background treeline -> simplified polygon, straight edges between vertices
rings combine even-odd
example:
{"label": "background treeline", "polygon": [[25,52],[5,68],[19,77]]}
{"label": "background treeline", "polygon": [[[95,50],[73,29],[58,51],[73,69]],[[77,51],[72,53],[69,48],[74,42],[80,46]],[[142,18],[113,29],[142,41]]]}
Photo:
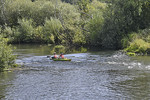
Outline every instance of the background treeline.
{"label": "background treeline", "polygon": [[[1,0],[0,4],[1,9],[0,14],[1,35],[6,38],[9,38],[9,43],[38,43],[36,42],[45,43],[57,44],[76,45],[85,45],[85,44],[98,46],[101,48],[114,49],[118,49],[128,47],[133,40],[128,36],[133,33],[140,34],[139,30],[140,31],[146,29],[148,30],[150,26],[150,0]],[[148,40],[143,37],[144,41],[149,43]],[[145,33],[149,36],[150,32]]]}

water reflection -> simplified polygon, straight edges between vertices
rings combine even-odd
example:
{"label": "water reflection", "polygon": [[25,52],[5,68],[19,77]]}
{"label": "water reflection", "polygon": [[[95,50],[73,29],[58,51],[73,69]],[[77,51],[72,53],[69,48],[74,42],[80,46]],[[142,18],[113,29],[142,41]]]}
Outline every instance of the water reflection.
{"label": "water reflection", "polygon": [[138,56],[136,57],[132,57],[132,59],[142,63],[145,65],[150,65],[150,56]]}
{"label": "water reflection", "polygon": [[78,48],[74,47],[65,47],[61,45],[44,45],[30,44],[31,45],[27,44],[23,44],[19,45],[13,45],[11,46],[16,47],[15,53],[16,51],[17,55],[24,55],[28,56],[31,55],[38,56],[49,55],[53,55],[54,51],[55,52],[58,54],[62,53],[66,54],[73,53],[83,53],[87,52],[87,48],[81,47]]}
{"label": "water reflection", "polygon": [[0,72],[0,100],[4,100],[4,99],[7,94],[6,95],[7,90],[6,89],[12,86],[12,83],[11,82],[14,78],[14,74],[11,72]]}

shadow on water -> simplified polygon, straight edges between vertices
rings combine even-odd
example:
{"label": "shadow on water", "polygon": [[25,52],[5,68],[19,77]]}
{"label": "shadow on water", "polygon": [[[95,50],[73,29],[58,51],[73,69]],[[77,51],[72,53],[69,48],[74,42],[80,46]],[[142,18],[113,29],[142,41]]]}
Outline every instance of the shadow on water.
{"label": "shadow on water", "polygon": [[[61,46],[35,45],[15,45],[16,49],[15,54],[19,55],[19,56],[16,62],[19,64],[23,65],[22,70],[18,70],[13,72],[7,73],[0,73],[0,97],[5,99],[24,100],[41,100],[45,99],[52,100],[110,100],[122,99],[135,100],[139,100],[143,99],[147,100],[150,99],[150,94],[149,96],[150,88],[150,62],[148,62],[149,57],[129,57],[121,52],[117,51],[105,51],[93,50],[81,47],[82,48],[70,48]],[[57,62],[53,61],[46,57],[48,55],[53,55],[53,52],[57,52],[57,54],[62,52],[66,55],[64,56],[73,60],[70,62]]]}

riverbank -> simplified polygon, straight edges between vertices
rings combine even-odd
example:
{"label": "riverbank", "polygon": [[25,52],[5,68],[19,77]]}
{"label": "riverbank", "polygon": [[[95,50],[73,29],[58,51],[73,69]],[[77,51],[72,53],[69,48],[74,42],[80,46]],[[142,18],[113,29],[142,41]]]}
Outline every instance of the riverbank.
{"label": "riverbank", "polygon": [[138,33],[132,33],[127,36],[123,39],[122,40],[122,44],[124,48],[124,51],[127,52],[128,55],[135,56],[140,56],[138,55],[143,56],[149,56],[150,54],[150,30],[148,27],[147,29],[139,31]]}
{"label": "riverbank", "polygon": [[15,61],[16,56],[14,54],[13,56],[13,51],[11,46],[9,45],[7,45],[8,38],[7,40],[7,38],[3,38],[0,34],[0,72],[4,70],[8,69],[12,67],[15,67],[16,66]]}

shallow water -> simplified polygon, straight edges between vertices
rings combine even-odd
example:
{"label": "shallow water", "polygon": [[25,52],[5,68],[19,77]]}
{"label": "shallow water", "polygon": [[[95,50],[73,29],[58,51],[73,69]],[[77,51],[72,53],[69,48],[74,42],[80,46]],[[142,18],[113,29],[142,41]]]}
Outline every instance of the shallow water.
{"label": "shallow water", "polygon": [[[129,57],[125,55],[118,51],[94,51],[84,48],[76,50],[70,50],[70,52],[65,53],[65,57],[72,59],[72,62],[63,62],[59,61],[59,62],[52,61],[47,58],[47,54],[48,55],[53,53],[49,50],[53,50],[53,48],[45,45],[23,45],[19,46],[17,45],[16,53],[15,54],[19,55],[19,56],[16,62],[24,66],[20,70],[16,70],[11,72],[0,73],[0,99],[5,100],[116,100],[120,99],[127,100],[149,100],[150,98],[150,57]],[[69,50],[63,51],[65,52]]]}

